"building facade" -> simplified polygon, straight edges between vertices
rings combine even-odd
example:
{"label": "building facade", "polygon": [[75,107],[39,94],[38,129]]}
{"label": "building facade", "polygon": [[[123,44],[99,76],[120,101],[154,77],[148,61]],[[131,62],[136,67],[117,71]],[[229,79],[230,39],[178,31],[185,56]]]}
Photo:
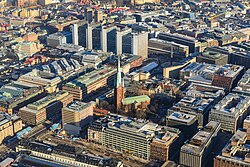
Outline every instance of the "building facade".
{"label": "building facade", "polygon": [[190,141],[189,141],[181,147],[180,156],[180,164],[189,167],[201,167],[205,166],[205,163],[209,154],[211,153],[211,149],[215,146],[217,135],[220,129],[220,123],[214,121],[210,121],[205,127],[192,137]]}
{"label": "building facade", "polygon": [[247,140],[247,136],[246,132],[239,130],[236,131],[236,132],[230,140],[228,144],[223,148],[221,155],[216,156],[214,159],[214,167],[220,167],[224,166],[231,167],[250,167],[250,158],[249,149],[246,143],[250,142],[248,138]]}
{"label": "building facade", "polygon": [[5,138],[12,136],[14,136],[15,133],[21,130],[22,130],[22,121],[19,117],[15,116],[11,116],[7,114],[0,114],[0,144],[2,144],[2,142],[3,142]]}
{"label": "building facade", "polygon": [[227,131],[232,132],[232,133],[236,132],[238,128],[242,128],[243,126],[243,121],[249,113],[250,102],[250,98],[246,96],[235,94],[230,93],[215,105],[213,109],[210,111],[209,118],[210,121],[217,121],[221,123],[221,129]]}
{"label": "building facade", "polygon": [[24,107],[20,108],[20,113],[22,121],[27,124],[33,125],[37,125],[44,122],[45,120],[49,119],[60,118],[62,109],[64,107],[73,101],[73,96],[67,92],[63,91],[58,91],[60,92],[50,94],[39,100],[35,102],[31,103]]}

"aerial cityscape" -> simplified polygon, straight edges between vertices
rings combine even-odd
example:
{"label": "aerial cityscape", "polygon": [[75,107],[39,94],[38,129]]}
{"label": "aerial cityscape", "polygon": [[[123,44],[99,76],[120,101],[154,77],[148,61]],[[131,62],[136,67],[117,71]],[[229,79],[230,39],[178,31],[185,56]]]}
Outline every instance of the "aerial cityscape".
{"label": "aerial cityscape", "polygon": [[250,167],[250,0],[0,0],[0,167]]}

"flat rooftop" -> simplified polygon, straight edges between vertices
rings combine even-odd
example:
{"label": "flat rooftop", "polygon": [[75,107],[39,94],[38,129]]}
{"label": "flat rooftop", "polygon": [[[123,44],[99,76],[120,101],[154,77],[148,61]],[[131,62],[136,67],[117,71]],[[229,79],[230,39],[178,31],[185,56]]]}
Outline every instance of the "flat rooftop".
{"label": "flat rooftop", "polygon": [[68,95],[69,93],[64,91],[60,91],[55,93],[49,94],[43,98],[37,101],[27,105],[27,109],[28,108],[30,109],[30,111],[34,110],[35,111],[39,110],[47,106],[53,102],[58,101],[56,100],[60,100]]}
{"label": "flat rooftop", "polygon": [[247,140],[247,134],[245,131],[237,130],[228,143],[223,149],[222,151],[222,155],[217,156],[217,158],[224,159],[241,164],[246,164],[244,165],[249,166],[250,164],[249,160],[247,162],[247,159],[249,159],[249,155],[250,148],[248,142],[249,144],[249,140]]}
{"label": "flat rooftop", "polygon": [[205,127],[193,136],[189,142],[185,144],[181,147],[181,151],[195,154],[202,154],[202,151],[206,148],[209,143],[210,145],[209,141],[214,137],[214,134],[215,132],[216,134],[220,127],[220,123],[214,121],[210,121]]}
{"label": "flat rooftop", "polygon": [[[39,91],[40,89],[38,87],[34,87],[34,85],[24,84],[20,82],[14,82],[10,83],[1,87],[0,90],[0,102],[3,101],[1,102],[9,103],[18,101],[20,99],[26,98],[22,96],[24,95],[22,94],[26,93],[26,97],[29,95],[34,94],[35,90]],[[29,91],[32,90],[34,91]]]}
{"label": "flat rooftop", "polygon": [[[138,136],[154,138],[155,136],[155,139],[168,141],[168,137],[172,138],[173,137],[177,137],[177,134],[178,136],[180,132],[178,129],[164,126],[159,126],[159,125],[149,121],[141,119],[136,119],[118,115],[111,114],[103,118],[100,118],[97,122],[102,124],[102,126],[119,131],[123,131],[125,133],[130,133]],[[155,132],[158,132],[158,137]]]}
{"label": "flat rooftop", "polygon": [[108,66],[104,66],[102,67],[97,69],[89,73],[83,75],[72,81],[67,83],[66,86],[75,87],[86,87],[97,82],[102,79],[106,77],[112,76],[112,75],[116,73],[116,69]]}
{"label": "flat rooftop", "polygon": [[196,116],[194,115],[186,114],[178,112],[175,112],[173,113],[166,118],[169,120],[175,120],[179,122],[189,123],[196,119]]}
{"label": "flat rooftop", "polygon": [[216,99],[221,97],[225,95],[225,91],[224,88],[219,87],[215,86],[202,84],[196,83],[192,83],[187,89],[185,92],[186,96],[197,97],[198,97],[215,98],[216,98]]}
{"label": "flat rooftop", "polygon": [[60,81],[60,78],[55,75],[56,74],[44,72],[37,69],[35,69],[30,72],[26,74],[21,76],[19,79],[22,83],[22,80],[26,79],[35,80],[41,80],[43,82],[56,81]]}
{"label": "flat rooftop", "polygon": [[200,77],[204,79],[205,80],[212,80],[212,77],[216,74],[223,76],[230,77],[234,77],[238,75],[240,71],[241,71],[245,68],[242,66],[229,64],[223,65],[208,64],[204,63],[198,63],[194,62],[192,63],[181,70],[182,73],[188,73],[188,75],[183,77],[185,77],[191,79],[197,79]]}
{"label": "flat rooftop", "polygon": [[93,103],[89,102],[91,103],[86,103],[79,101],[73,101],[73,102],[67,105],[66,108],[68,110],[75,112],[80,112],[86,108],[87,108],[92,105],[93,105],[94,101]]}
{"label": "flat rooftop", "polygon": [[213,103],[214,99],[212,98],[201,98],[197,97],[197,98],[186,96],[183,98],[171,108],[174,108],[172,109],[180,107],[184,108],[188,108],[192,109],[196,111],[205,111],[206,108],[212,103]]}
{"label": "flat rooftop", "polygon": [[250,105],[250,97],[242,95],[230,93],[226,96],[214,106],[214,107],[211,111],[211,113],[215,112],[226,113],[230,113],[236,115],[239,113],[241,113],[241,111],[247,109]]}
{"label": "flat rooftop", "polygon": [[240,81],[239,80],[237,87],[232,91],[239,92],[243,92],[243,93],[245,92],[250,93],[250,69],[248,69],[243,76]]}
{"label": "flat rooftop", "polygon": [[11,121],[17,120],[20,118],[16,115],[10,115],[4,112],[2,114],[0,111],[0,126],[1,126]]}
{"label": "flat rooftop", "polygon": [[214,60],[222,58],[226,56],[227,56],[227,55],[219,53],[219,52],[210,51],[206,51],[204,52],[199,56],[202,57],[203,57],[211,59],[216,59]]}

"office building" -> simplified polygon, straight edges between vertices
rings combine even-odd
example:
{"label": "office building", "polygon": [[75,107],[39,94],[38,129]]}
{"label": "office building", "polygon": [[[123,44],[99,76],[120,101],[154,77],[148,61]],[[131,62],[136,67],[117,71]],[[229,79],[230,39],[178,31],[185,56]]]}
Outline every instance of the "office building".
{"label": "office building", "polygon": [[246,50],[245,52],[241,51],[235,51],[237,52],[233,52],[229,54],[229,63],[234,64],[241,65],[248,69],[250,68],[250,55]]}
{"label": "office building", "polygon": [[164,54],[166,54],[169,58],[171,55],[171,46],[173,50],[173,56],[176,57],[188,57],[189,55],[189,47],[185,45],[177,44],[179,43],[170,42],[163,40],[155,38],[150,38],[148,42],[148,49],[149,53]]}
{"label": "office building", "polygon": [[[164,161],[166,159],[173,156],[178,151],[177,147],[173,147],[172,145],[179,146],[181,134],[179,130],[174,128],[164,127],[158,125],[151,122],[145,121],[141,121],[134,119],[118,115],[114,115],[110,115],[105,117],[98,120],[98,124],[94,124],[89,128],[91,129],[88,134],[88,138],[92,141],[101,141],[102,145],[108,148],[121,152],[135,156],[142,159],[149,160],[151,155],[152,159],[156,158]],[[154,155],[158,149],[161,151],[156,154],[160,157]],[[98,139],[99,136],[102,139]]]}
{"label": "office building", "polygon": [[87,47],[86,40],[87,42],[87,38],[88,34],[87,36],[87,30],[88,24],[86,23],[81,25],[79,24],[78,28],[79,26],[78,31],[78,35],[79,35],[78,39],[79,45],[85,48]]}
{"label": "office building", "polygon": [[107,124],[101,119],[97,119],[99,120],[96,120],[93,122],[91,124],[88,128],[87,132],[88,134],[88,141],[99,144],[102,144],[103,132],[104,134],[103,129],[103,128],[105,125],[103,124]]}
{"label": "office building", "polygon": [[226,96],[220,101],[214,107],[210,112],[209,117],[209,121],[217,121],[221,123],[221,129],[232,133],[236,132],[238,128],[242,128],[243,126],[243,121],[249,113],[250,101],[250,97],[248,97],[243,95],[233,94],[231,93]]}
{"label": "office building", "polygon": [[[127,37],[127,35],[131,36],[130,35],[132,31],[132,29],[127,27],[119,27],[121,28],[117,28],[116,35],[116,53],[117,55],[121,55],[125,50],[123,50],[123,46],[124,46],[128,45],[127,47],[131,48],[132,47],[128,47],[132,45],[130,43],[132,42],[130,37]],[[131,49],[127,51],[127,52],[131,52]],[[126,43],[127,41],[127,44],[125,44]],[[124,43],[124,45],[122,44]]]}
{"label": "office building", "polygon": [[220,123],[213,121],[211,121],[201,130],[197,133],[185,144],[181,147],[180,156],[180,165],[182,165],[190,167],[201,167],[205,166],[206,161],[208,157],[211,153],[211,149],[215,146],[218,133],[220,129]]}
{"label": "office building", "polygon": [[184,139],[180,131],[179,132],[177,128],[173,128],[167,127],[164,130],[160,131],[162,130],[156,131],[156,132],[155,136],[152,141],[150,149],[150,159],[155,161],[164,162],[172,160],[177,159],[177,156],[179,156],[180,149],[183,143]]}
{"label": "office building", "polygon": [[78,25],[77,24],[73,24],[72,29],[72,37],[73,43],[74,45],[78,45]]}
{"label": "office building", "polygon": [[32,70],[32,71],[23,75],[19,77],[18,81],[21,83],[30,85],[35,86],[40,86],[42,87],[50,93],[55,92],[57,88],[57,85],[61,82],[61,78],[52,73],[45,72],[35,69]]}
{"label": "office building", "polygon": [[22,130],[22,121],[19,117],[15,115],[11,116],[7,114],[3,113],[0,113],[0,144],[2,144],[2,143],[7,137],[14,136],[14,134],[21,130]]}
{"label": "office building", "polygon": [[106,86],[110,85],[110,86],[114,84],[114,77],[116,73],[116,71],[114,68],[106,66],[101,67],[91,72],[81,76],[74,80],[65,84],[62,89],[72,94],[75,100],[81,100],[84,98],[88,97],[90,94],[95,92],[101,88]]}
{"label": "office building", "polygon": [[250,96],[250,69],[248,69],[242,77],[240,81],[238,82],[237,87],[236,86],[233,90],[234,93],[242,94],[243,95]]}
{"label": "office building", "polygon": [[243,129],[245,129],[247,134],[247,140],[250,140],[250,115],[248,115],[244,120],[243,125]]}
{"label": "office building", "polygon": [[148,32],[134,32],[136,33],[132,33],[132,54],[142,56],[143,58],[144,59],[148,57]]}
{"label": "office building", "polygon": [[168,116],[169,116],[175,112],[185,113],[186,114],[195,115],[198,119],[199,127],[202,127],[207,124],[210,110],[213,106],[215,104],[215,100],[212,98],[202,98],[198,97],[194,98],[192,97],[186,96],[183,98],[171,108],[168,111]]}
{"label": "office building", "polygon": [[158,4],[161,2],[158,0],[135,0],[134,3],[134,5],[138,5],[149,4]]}
{"label": "office building", "polygon": [[111,52],[116,53],[116,46],[117,48],[116,42],[117,38],[116,33],[116,26],[112,25],[107,25],[109,26],[102,26],[101,39],[101,48],[103,52]]}
{"label": "office building", "polygon": [[94,105],[91,101],[90,103],[86,103],[79,101],[73,101],[73,102],[69,104],[62,109],[62,125],[63,125],[65,130],[70,134],[79,135],[80,132],[77,132],[73,129],[78,129],[79,126],[80,128],[85,126],[92,122],[93,118],[93,105]]}
{"label": "office building", "polygon": [[16,52],[18,57],[19,57],[19,60],[22,60],[26,58],[27,57],[29,57],[40,51],[40,50],[43,46],[41,44],[33,42],[23,41],[25,42],[20,42],[12,47],[15,51]]}
{"label": "office building", "polygon": [[67,92],[63,91],[60,91],[56,93],[49,94],[43,98],[35,102],[31,103],[24,107],[20,108],[20,113],[22,121],[27,124],[32,125],[37,125],[44,122],[45,120],[49,120],[61,118],[61,114],[62,108],[66,106],[73,101],[73,96]]}
{"label": "office building", "polygon": [[221,153],[221,155],[216,156],[214,159],[214,167],[223,167],[221,166],[233,167],[240,166],[245,167],[249,167],[250,165],[250,154],[249,145],[247,144],[249,141],[249,139],[247,139],[247,135],[246,132],[239,130],[237,130],[235,134],[232,137],[229,142],[223,149]]}
{"label": "office building", "polygon": [[101,50],[102,46],[101,48],[101,38],[102,28],[100,24],[94,24],[96,25],[92,25],[92,35],[93,33],[92,38],[92,49],[97,50]]}
{"label": "office building", "polygon": [[229,90],[230,90],[235,87],[242,76],[244,72],[244,67],[242,66],[227,64],[222,66],[220,65],[211,64],[199,63],[193,62],[185,67],[181,70],[180,71],[180,78],[185,79],[191,82],[195,83],[199,83],[225,88]]}
{"label": "office building", "polygon": [[186,139],[189,139],[199,130],[197,129],[198,125],[198,121],[196,116],[195,115],[187,114],[179,112],[173,112],[172,114],[166,117],[166,124],[167,126],[177,128],[181,130],[181,131],[184,135]]}
{"label": "office building", "polygon": [[102,22],[103,20],[103,11],[101,10],[95,10],[94,15],[94,21],[97,22]]}
{"label": "office building", "polygon": [[47,45],[52,47],[56,47],[65,43],[67,43],[67,41],[66,36],[61,33],[62,32],[56,32],[58,33],[51,34],[48,36],[47,37]]}
{"label": "office building", "polygon": [[243,125],[243,129],[249,129],[250,127],[250,115],[248,116],[244,119]]}
{"label": "office building", "polygon": [[227,89],[230,90],[236,86],[238,81],[239,81],[242,76],[244,72],[244,68],[243,66],[233,65],[224,65],[222,69],[221,67],[217,72],[216,70],[214,77],[213,75],[212,84],[214,86],[222,87]]}
{"label": "office building", "polygon": [[224,65],[228,64],[228,55],[219,53],[218,52],[206,51],[204,52],[202,52],[197,58],[197,62],[202,63],[213,64],[220,65]]}
{"label": "office building", "polygon": [[59,144],[56,146],[54,146],[40,142],[36,141],[24,141],[19,143],[20,144],[16,146],[16,151],[19,152],[24,152],[23,156],[19,158],[21,164],[30,164],[33,166],[67,166],[90,167],[97,167],[101,164],[102,166],[123,167],[123,163],[117,159],[111,158],[103,158],[96,156],[92,156],[85,154],[82,153],[82,148],[75,146],[71,146],[63,144]]}
{"label": "office building", "polygon": [[93,9],[88,7],[84,9],[84,17],[88,24],[92,23],[93,19]]}
{"label": "office building", "polygon": [[89,24],[88,23],[86,30],[86,48],[90,50],[94,49],[93,48],[93,39],[92,41],[93,36],[93,32],[92,31],[93,27]]}
{"label": "office building", "polygon": [[30,103],[35,101],[40,98],[46,95],[46,94],[43,88],[38,85],[34,86],[35,85],[25,84],[17,81],[5,85],[0,88],[0,112],[6,112],[10,114],[16,113],[19,109],[20,108]]}
{"label": "office building", "polygon": [[[77,60],[80,64],[85,66],[89,68],[96,68],[100,67],[102,62],[101,58],[104,58],[105,56],[105,55],[99,52],[82,51],[84,52],[79,52],[74,54],[74,55],[71,56],[72,59]],[[107,57],[109,56],[108,54]]]}
{"label": "office building", "polygon": [[211,98],[215,99],[215,103],[216,103],[224,97],[226,93],[224,88],[219,87],[215,86],[208,85],[196,83],[191,83],[191,85],[184,91],[185,95],[190,97],[197,98]]}
{"label": "office building", "polygon": [[170,42],[174,42],[179,44],[188,46],[189,48],[189,53],[200,52],[201,44],[198,40],[192,37],[186,36],[180,34],[174,33],[173,34],[169,33],[159,33],[158,38],[162,40],[164,40]]}

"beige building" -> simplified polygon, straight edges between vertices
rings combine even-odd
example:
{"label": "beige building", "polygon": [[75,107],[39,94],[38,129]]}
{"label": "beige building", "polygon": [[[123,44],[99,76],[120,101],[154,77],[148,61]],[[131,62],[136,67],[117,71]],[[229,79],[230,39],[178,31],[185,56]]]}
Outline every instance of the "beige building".
{"label": "beige building", "polygon": [[132,33],[132,54],[142,56],[143,60],[144,59],[148,57],[148,32],[139,32],[141,33],[137,32],[139,33]]}
{"label": "beige building", "polygon": [[61,79],[53,74],[48,73],[44,72],[34,69],[34,70],[30,72],[19,77],[18,81],[19,81],[25,84],[30,84],[35,86],[41,86],[45,88],[49,93],[55,92],[57,88],[57,86],[61,81]]}
{"label": "beige building", "polygon": [[74,125],[78,127],[84,126],[91,122],[93,119],[93,108],[94,102],[86,103],[79,101],[73,101],[73,102],[69,104],[65,107],[62,110],[62,121],[63,125],[66,124],[70,124]]}
{"label": "beige building", "polygon": [[167,65],[167,66],[163,68],[163,74],[164,78],[179,78],[179,74],[181,69],[182,69],[186,66],[193,62],[196,62],[196,57],[192,57],[194,58],[187,58],[187,59],[184,63],[180,64],[180,63],[175,64],[177,63],[173,63],[172,67],[171,65]]}
{"label": "beige building", "polygon": [[247,134],[247,139],[250,140],[250,115],[248,116],[247,116],[243,123],[243,129],[245,129]]}
{"label": "beige building", "polygon": [[2,114],[0,114],[0,143],[1,145],[3,141],[6,137],[13,136],[14,136],[15,133],[21,130],[22,130],[22,122],[20,118],[16,116],[12,116],[12,117],[8,115]]}
{"label": "beige building", "polygon": [[39,43],[24,41],[25,42],[17,43],[19,44],[13,46],[12,48],[16,51],[19,58],[20,59],[22,60],[23,59],[27,57],[29,57],[38,52],[38,50],[39,52],[42,47],[43,49],[43,45],[39,44]]}
{"label": "beige building", "polygon": [[160,3],[160,0],[135,0],[134,3],[135,5],[139,5],[147,3]]}
{"label": "beige building", "polygon": [[38,0],[38,3],[43,6],[44,6],[55,3],[53,0]]}
{"label": "beige building", "polygon": [[216,156],[214,159],[214,167],[250,167],[250,157],[249,148],[247,143],[249,143],[249,139],[247,139],[247,133],[243,131],[239,130],[237,130],[230,140],[228,144],[224,147],[221,153],[221,155]]}
{"label": "beige building", "polygon": [[0,0],[0,10],[2,6],[3,7],[6,6],[7,2],[6,0]]}
{"label": "beige building", "polygon": [[64,107],[73,101],[73,96],[67,92],[63,91],[58,91],[60,92],[50,94],[43,98],[26,106],[21,108],[20,110],[21,116],[22,121],[28,124],[35,125],[42,123],[46,120],[58,117],[60,117],[62,108]]}
{"label": "beige building", "polygon": [[[160,135],[156,135],[156,137],[152,140],[150,152],[150,159],[164,162],[173,158],[174,154],[179,147],[180,149],[180,142],[177,140],[180,140],[180,134],[167,131],[169,132],[164,132],[164,133]],[[175,130],[174,127],[173,130]]]}

